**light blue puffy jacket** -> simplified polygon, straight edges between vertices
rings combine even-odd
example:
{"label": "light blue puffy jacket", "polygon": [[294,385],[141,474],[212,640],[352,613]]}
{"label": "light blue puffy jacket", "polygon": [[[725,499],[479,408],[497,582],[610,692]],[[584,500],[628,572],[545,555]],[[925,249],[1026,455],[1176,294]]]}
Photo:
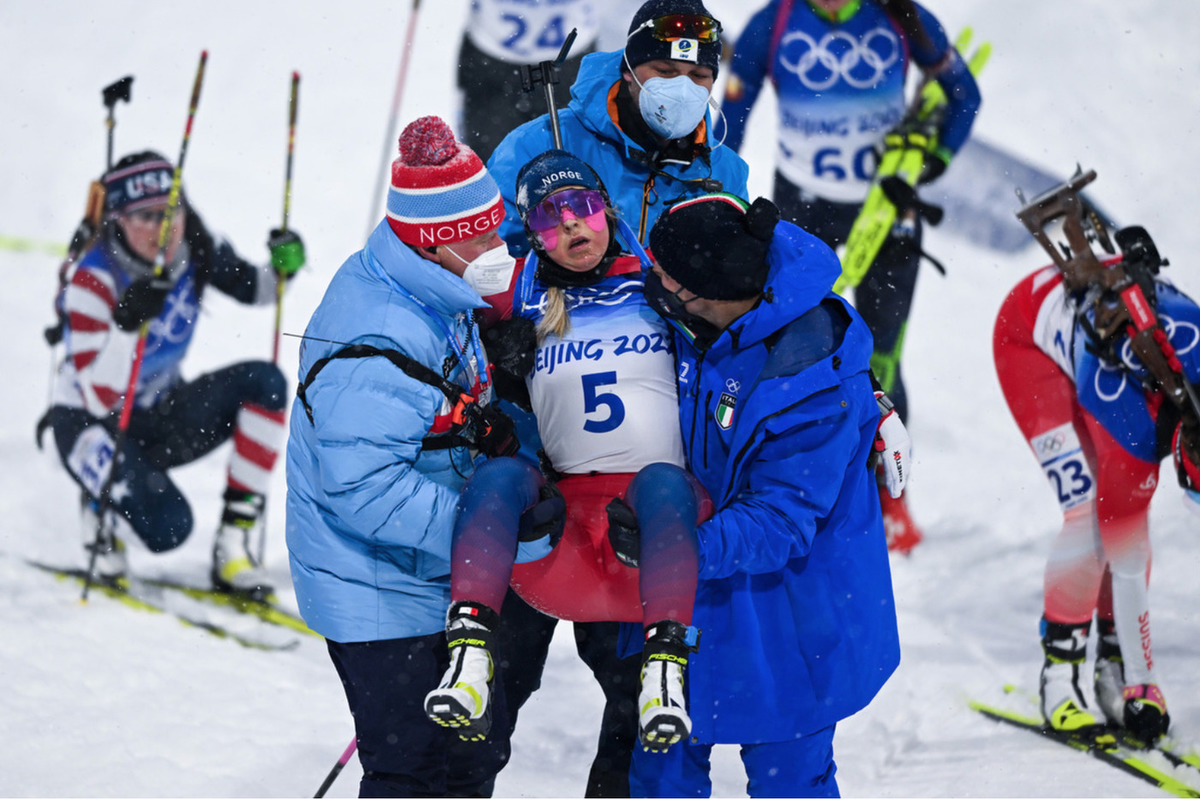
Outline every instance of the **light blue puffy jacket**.
{"label": "light blue puffy jacket", "polygon": [[[358,642],[426,635],[443,630],[449,601],[450,543],[460,489],[474,468],[467,448],[422,449],[422,439],[448,425],[446,397],[439,389],[410,377],[382,356],[331,360],[305,390],[313,421],[299,400],[293,404],[287,453],[287,539],[292,577],[301,614],[313,630],[337,642]],[[400,351],[439,373],[449,367],[448,380],[467,388],[486,364],[471,314],[485,302],[460,278],[417,255],[397,239],[385,221],[374,230],[365,248],[349,257],[335,274],[309,324],[301,347],[299,377],[302,383],[315,362],[352,343]]]}

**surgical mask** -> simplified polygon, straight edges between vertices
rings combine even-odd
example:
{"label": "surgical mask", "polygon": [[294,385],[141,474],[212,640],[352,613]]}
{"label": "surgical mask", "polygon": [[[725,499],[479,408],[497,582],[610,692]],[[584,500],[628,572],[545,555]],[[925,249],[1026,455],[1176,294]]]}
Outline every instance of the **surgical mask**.
{"label": "surgical mask", "polygon": [[467,266],[461,278],[482,297],[502,292],[508,289],[517,260],[508,253],[507,246],[502,244],[485,252],[475,259],[468,262],[446,245],[446,250]]}
{"label": "surgical mask", "polygon": [[674,293],[667,291],[657,272],[647,272],[644,281],[643,294],[649,306],[699,351],[706,351],[720,336],[722,329],[705,319],[688,311],[684,302]]}
{"label": "surgical mask", "polygon": [[[650,128],[665,139],[676,139],[690,134],[703,121],[711,92],[685,75],[671,78],[652,77],[644,83],[638,82],[641,89],[638,102],[641,115]],[[638,80],[631,70],[632,79]]]}

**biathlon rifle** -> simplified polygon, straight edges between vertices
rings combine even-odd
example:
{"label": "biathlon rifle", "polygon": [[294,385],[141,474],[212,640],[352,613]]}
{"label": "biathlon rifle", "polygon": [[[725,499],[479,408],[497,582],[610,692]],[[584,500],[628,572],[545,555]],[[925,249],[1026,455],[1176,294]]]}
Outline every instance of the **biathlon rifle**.
{"label": "biathlon rifle", "polygon": [[577,35],[577,29],[572,29],[565,39],[559,53],[553,61],[543,61],[536,65],[524,65],[520,67],[520,73],[523,91],[533,93],[539,84],[544,86],[545,95],[551,126],[555,148],[562,149],[562,140],[554,94],[554,86],[560,82],[559,69],[566,59]]}
{"label": "biathlon rifle", "polygon": [[[1097,348],[1110,362],[1119,363],[1115,349],[1122,333],[1128,337],[1130,349],[1150,375],[1148,389],[1161,391],[1178,412],[1189,449],[1200,443],[1200,397],[1186,373],[1155,310],[1155,275],[1170,262],[1162,258],[1147,231],[1139,225],[1119,229],[1110,237],[1101,217],[1081,198],[1081,190],[1097,178],[1096,171],[1077,168],[1074,177],[1027,202],[1018,189],[1022,206],[1016,215],[1061,271],[1067,291],[1090,298],[1094,314],[1090,324],[1081,312],[1080,318],[1091,326]],[[1101,261],[1092,250],[1093,241],[1111,256],[1119,250],[1122,258]],[[1046,229],[1059,230],[1064,241],[1056,241]],[[1178,476],[1184,488],[1192,488],[1182,473]],[[1200,463],[1200,452],[1189,454],[1195,463]]]}
{"label": "biathlon rifle", "polygon": [[[59,281],[60,291],[66,284],[71,268],[83,253],[90,247],[98,233],[103,214],[105,195],[103,183],[99,180],[90,182],[84,215],[74,232],[65,257],[59,268]],[[107,111],[106,123],[107,135],[105,173],[111,170],[113,161],[113,143],[115,123],[115,107],[119,101],[130,102],[133,76],[126,76],[102,89],[102,99]],[[53,324],[42,331],[47,343],[53,347],[63,339],[64,323],[59,315]]]}

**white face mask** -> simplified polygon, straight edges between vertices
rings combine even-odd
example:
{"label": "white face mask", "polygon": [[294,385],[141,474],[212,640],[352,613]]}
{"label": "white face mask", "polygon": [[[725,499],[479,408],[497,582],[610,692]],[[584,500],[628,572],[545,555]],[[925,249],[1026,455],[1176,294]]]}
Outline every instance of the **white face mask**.
{"label": "white face mask", "polygon": [[668,78],[654,77],[641,84],[631,69],[630,73],[641,88],[638,102],[641,115],[650,128],[666,139],[676,139],[692,133],[704,118],[711,92],[684,75]]}
{"label": "white face mask", "polygon": [[463,280],[482,297],[503,292],[509,287],[516,264],[516,259],[510,255],[506,245],[502,244],[485,252],[472,261],[468,262],[446,245],[446,249],[460,261],[467,265],[462,276]]}

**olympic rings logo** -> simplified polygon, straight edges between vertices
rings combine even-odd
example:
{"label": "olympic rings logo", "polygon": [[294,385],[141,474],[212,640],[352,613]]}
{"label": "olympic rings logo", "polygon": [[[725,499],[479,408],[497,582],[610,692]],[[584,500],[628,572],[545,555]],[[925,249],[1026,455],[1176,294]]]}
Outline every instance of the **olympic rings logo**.
{"label": "olympic rings logo", "polygon": [[885,77],[887,70],[899,60],[902,50],[898,37],[890,29],[879,27],[866,33],[861,40],[844,31],[829,31],[817,42],[808,34],[802,31],[794,31],[782,37],[779,47],[779,59],[784,69],[796,75],[805,87],[814,91],[828,90],[841,79],[854,88],[863,89],[875,86]]}
{"label": "olympic rings logo", "polygon": [[732,378],[726,380],[725,386],[727,391],[731,394],[737,394],[740,389],[740,382]]}
{"label": "olympic rings logo", "polygon": [[1043,456],[1053,454],[1062,450],[1066,443],[1065,437],[1061,432],[1044,436],[1037,441],[1035,448],[1039,456]]}
{"label": "olympic rings logo", "polygon": [[[1174,348],[1176,355],[1182,356],[1195,348],[1200,341],[1200,329],[1193,323],[1182,321],[1177,321],[1167,315],[1160,315],[1159,320],[1163,327],[1168,340]],[[1139,367],[1140,363],[1133,355],[1130,340],[1126,339],[1122,346],[1121,359],[1129,366],[1135,369]],[[1190,337],[1190,341],[1184,343],[1176,341],[1176,332],[1181,332],[1181,339],[1185,331]]]}
{"label": "olympic rings logo", "polygon": [[[1096,373],[1094,383],[1098,398],[1105,402],[1114,402],[1121,394],[1127,385],[1126,368],[1135,372],[1145,368],[1133,353],[1130,341],[1127,339],[1122,343],[1120,357],[1125,368],[1112,366],[1102,363]],[[1168,339],[1178,356],[1185,355],[1200,344],[1200,327],[1193,323],[1184,321],[1178,321],[1166,315],[1160,315],[1159,319]],[[1119,378],[1114,385],[1110,378],[1115,374]],[[1180,341],[1176,341],[1176,333],[1180,334]],[[1105,384],[1112,385],[1111,389],[1106,389]],[[1187,335],[1188,341],[1181,341]]]}

